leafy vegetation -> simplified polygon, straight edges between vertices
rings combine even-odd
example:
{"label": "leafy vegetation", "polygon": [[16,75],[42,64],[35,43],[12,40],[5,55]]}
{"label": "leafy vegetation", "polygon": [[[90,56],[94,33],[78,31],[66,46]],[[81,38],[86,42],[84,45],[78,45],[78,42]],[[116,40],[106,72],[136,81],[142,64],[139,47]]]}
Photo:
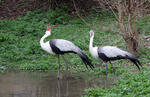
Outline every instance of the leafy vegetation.
{"label": "leafy vegetation", "polygon": [[[51,22],[49,23],[53,24],[52,29],[52,34],[47,40],[49,39],[60,38],[66,39],[71,41],[77,45],[86,52],[91,59],[92,59],[94,64],[99,64],[99,60],[95,60],[95,59],[91,57],[88,51],[89,37],[89,31],[90,29],[79,19],[75,17],[71,18],[73,16],[71,16],[64,12],[60,9],[56,9],[55,11],[51,10],[47,12],[38,11],[34,12],[28,12],[26,16],[13,20],[0,20],[0,41],[1,45],[0,50],[1,51],[0,56],[1,64],[2,68],[13,67],[17,67],[21,69],[29,70],[41,70],[56,69],[57,67],[57,60],[55,56],[54,55],[50,55],[43,51],[41,48],[39,43],[40,39],[44,34],[46,26],[46,23]],[[116,45],[122,48],[126,48],[125,47],[123,40],[121,37],[118,33],[114,33],[116,28],[117,30],[119,27],[115,20],[111,14],[112,13],[105,11],[101,11],[105,14],[100,13],[96,13],[90,15],[86,20],[92,26],[96,33],[95,34],[94,45]],[[85,67],[81,61],[81,60],[78,56],[73,54],[65,55],[71,59],[69,62],[73,65],[69,67],[71,68],[76,68],[76,66],[81,68]],[[142,56],[141,61],[145,63],[149,62],[148,52],[148,48],[144,47],[143,46],[142,48],[143,44],[140,49],[138,53]],[[149,31],[149,27],[145,27],[148,25],[138,25],[140,26],[147,31]],[[142,24],[147,21],[144,18],[142,22],[142,20],[137,21],[138,24]],[[61,25],[63,24],[67,24],[68,22],[68,25]],[[147,16],[146,19],[150,19]],[[124,61],[120,61],[123,63],[124,65]],[[110,38],[107,37],[112,37]],[[82,65],[80,66],[77,65]]]}
{"label": "leafy vegetation", "polygon": [[[57,70],[57,59],[55,55],[51,55],[42,50],[39,43],[40,39],[45,33],[46,28],[46,24],[50,22],[52,27],[52,35],[46,39],[46,41],[50,39],[61,38],[71,41],[82,49],[89,57],[96,66],[95,70],[87,70],[78,56],[73,54],[69,54],[65,55],[69,62],[69,66],[70,72],[81,72],[86,70],[90,73],[98,77],[105,74],[105,67],[100,66],[100,61],[95,59],[90,55],[88,50],[89,40],[89,33],[90,29],[78,18],[75,16],[71,16],[60,9],[56,9],[55,11],[51,10],[47,12],[38,11],[34,12],[28,12],[26,16],[18,18],[14,20],[0,20],[0,45],[1,43],[0,52],[1,50],[0,57],[0,71],[4,71],[10,68],[15,68],[25,70]],[[149,73],[147,63],[150,63],[150,56],[149,49],[141,43],[137,56],[140,60],[144,66],[143,73],[134,73],[138,70],[136,68],[125,60],[121,60],[114,63],[116,70],[116,75],[122,76],[118,81],[116,86],[109,88],[97,88],[99,87],[91,88],[86,90],[88,94],[84,97],[93,97],[104,96],[108,97],[117,96],[115,97],[122,96],[142,96],[144,95],[149,96],[148,91],[150,90],[148,86],[150,85],[149,78]],[[106,11],[102,11],[101,13],[92,13],[85,19],[95,31],[94,45],[112,45],[117,46],[125,50],[126,47],[122,38],[117,32],[119,31],[119,26],[110,12]],[[142,31],[140,36],[149,34],[150,29],[147,21],[150,19],[150,17],[148,16],[137,20],[137,25],[141,27]],[[109,72],[109,76],[113,75],[113,71],[109,66],[108,70]],[[64,68],[64,63],[61,59],[62,71]]]}
{"label": "leafy vegetation", "polygon": [[147,69],[148,71],[144,71],[143,73],[138,73],[134,74],[133,72],[131,73],[127,73],[125,74],[118,80],[116,85],[110,88],[107,88],[103,87],[101,88],[97,87],[88,89],[85,91],[89,94],[83,97],[144,97],[142,96],[147,97],[149,97],[150,95],[149,93],[150,89],[149,87],[150,83],[150,74],[149,70],[148,69],[150,68]]}

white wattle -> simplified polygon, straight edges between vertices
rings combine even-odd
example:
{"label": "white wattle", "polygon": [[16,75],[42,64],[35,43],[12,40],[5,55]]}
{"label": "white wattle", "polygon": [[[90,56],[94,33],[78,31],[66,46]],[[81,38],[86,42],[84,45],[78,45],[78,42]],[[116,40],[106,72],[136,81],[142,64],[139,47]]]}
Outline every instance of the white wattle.
{"label": "white wattle", "polygon": [[41,39],[40,42],[40,44],[43,50],[51,54],[54,54],[50,46],[49,42],[48,40],[45,44],[44,41],[44,39],[49,36],[45,34]]}

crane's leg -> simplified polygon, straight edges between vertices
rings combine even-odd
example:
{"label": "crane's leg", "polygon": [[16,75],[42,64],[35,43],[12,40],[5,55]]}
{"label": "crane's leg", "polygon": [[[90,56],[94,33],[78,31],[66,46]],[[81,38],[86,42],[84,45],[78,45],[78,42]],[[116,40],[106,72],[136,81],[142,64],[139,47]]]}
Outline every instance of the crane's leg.
{"label": "crane's leg", "polygon": [[57,87],[58,85],[57,90],[57,97],[61,97],[60,94],[61,96],[60,87],[60,80],[57,80]]}
{"label": "crane's leg", "polygon": [[108,67],[106,62],[106,77],[108,73],[108,69],[107,71]]}
{"label": "crane's leg", "polygon": [[66,79],[66,85],[67,83],[66,88],[66,96],[64,97],[69,97],[69,82],[68,81],[70,80]]}
{"label": "crane's leg", "polygon": [[101,68],[102,67],[104,67],[104,64],[103,66],[104,62],[105,61],[100,61]]}
{"label": "crane's leg", "polygon": [[114,75],[116,71],[116,70],[111,62],[111,61],[108,62],[112,65],[111,66],[113,69]]}
{"label": "crane's leg", "polygon": [[57,77],[59,81],[60,78],[60,64],[61,66],[60,61],[60,56],[58,54],[58,72]]}
{"label": "crane's leg", "polygon": [[63,54],[62,56],[66,65],[66,73],[68,73],[68,65],[66,60]]}

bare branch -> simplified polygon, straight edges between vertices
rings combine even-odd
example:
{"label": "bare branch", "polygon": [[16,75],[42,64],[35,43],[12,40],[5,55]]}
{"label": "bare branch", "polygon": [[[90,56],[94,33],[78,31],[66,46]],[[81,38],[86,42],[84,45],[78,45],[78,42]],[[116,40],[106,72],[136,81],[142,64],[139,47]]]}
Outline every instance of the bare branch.
{"label": "bare branch", "polygon": [[91,29],[93,28],[81,17],[78,10],[77,9],[75,2],[75,0],[73,0],[74,7],[79,18]]}
{"label": "bare branch", "polygon": [[[117,16],[112,8],[109,4],[107,0],[105,0],[105,1],[110,8],[114,15],[116,20],[119,21]],[[99,1],[99,3],[100,3],[100,2]]]}
{"label": "bare branch", "polygon": [[127,35],[127,33],[125,33],[126,31],[123,17],[123,13],[121,3],[122,2],[118,1],[118,5],[117,6],[119,17],[118,18],[120,26],[120,33],[125,39]]}
{"label": "bare branch", "polygon": [[[124,39],[127,45],[128,50],[134,55],[138,48],[138,43],[139,43],[138,39],[140,30],[136,26],[136,16],[140,13],[144,11],[145,14],[146,12],[145,10],[150,7],[150,1],[148,0],[116,0],[117,2],[117,4],[114,4],[117,6],[118,14],[118,19],[117,19],[120,25],[120,33]],[[105,0],[107,4],[110,8],[112,11],[113,12],[112,6],[113,4],[111,5],[109,4],[110,2],[106,0]],[[125,23],[126,22],[128,23]]]}

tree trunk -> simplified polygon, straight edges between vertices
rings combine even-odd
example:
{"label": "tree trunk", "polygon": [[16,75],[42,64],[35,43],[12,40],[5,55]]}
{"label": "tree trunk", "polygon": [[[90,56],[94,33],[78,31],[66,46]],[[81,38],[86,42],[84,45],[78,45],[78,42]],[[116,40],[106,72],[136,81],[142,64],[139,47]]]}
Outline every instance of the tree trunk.
{"label": "tree trunk", "polygon": [[[133,7],[132,0],[128,0],[128,6],[123,6],[126,5],[126,2],[122,2],[121,0],[119,1],[118,2],[118,7],[117,5],[118,13],[118,17],[119,15],[118,19],[120,26],[120,33],[123,37],[123,40],[124,38],[126,45],[127,43],[127,50],[131,53],[135,55],[138,48],[138,37],[140,29],[137,30],[135,20],[135,16],[132,14],[130,8],[132,4]],[[127,20],[127,24],[124,23],[125,20],[124,17],[125,16]],[[124,10],[125,9],[127,10]]]}
{"label": "tree trunk", "polygon": [[127,48],[129,52],[135,55],[136,55],[136,53],[138,49],[138,47],[139,39],[138,39],[140,31],[140,28],[136,29],[138,30],[135,29],[133,33],[132,31],[133,34],[131,36],[127,36],[126,38],[123,37],[127,45]]}
{"label": "tree trunk", "polygon": [[125,40],[125,43],[126,41],[128,51],[134,55],[136,55],[136,53],[138,45],[138,41],[137,40],[132,38],[131,36],[129,39]]}

